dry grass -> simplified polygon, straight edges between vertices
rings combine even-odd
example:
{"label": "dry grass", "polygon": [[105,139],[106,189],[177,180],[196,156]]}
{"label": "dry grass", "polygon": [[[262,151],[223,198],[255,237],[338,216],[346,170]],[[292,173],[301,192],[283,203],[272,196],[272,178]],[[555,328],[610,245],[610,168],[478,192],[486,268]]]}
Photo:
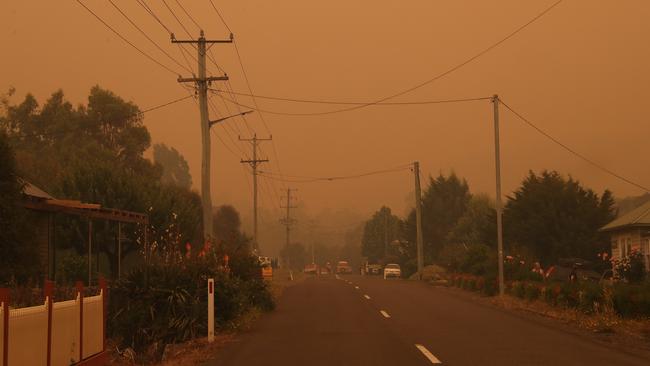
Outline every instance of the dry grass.
{"label": "dry grass", "polygon": [[553,306],[540,300],[530,301],[521,299],[507,295],[502,298],[497,297],[483,297],[477,294],[476,297],[493,305],[510,310],[532,314],[552,319],[579,329],[590,332],[609,342],[650,350],[650,319],[624,319],[619,316],[610,308],[604,308],[592,314],[588,314],[576,309]]}

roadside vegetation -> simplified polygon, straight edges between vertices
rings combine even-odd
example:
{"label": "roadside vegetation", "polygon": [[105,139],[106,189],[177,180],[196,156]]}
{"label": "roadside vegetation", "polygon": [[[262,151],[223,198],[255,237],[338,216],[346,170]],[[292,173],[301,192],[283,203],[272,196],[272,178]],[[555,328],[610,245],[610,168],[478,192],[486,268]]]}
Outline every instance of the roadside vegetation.
{"label": "roadside vegetation", "polygon": [[[99,204],[103,207],[145,213],[149,216],[149,226],[133,224],[123,231],[122,249],[119,253],[115,244],[118,226],[97,220],[93,230],[94,251],[99,251],[91,285],[88,283],[87,240],[89,234],[87,220],[81,217],[54,215],[56,244],[59,254],[56,265],[57,299],[64,300],[73,295],[64,291],[79,280],[93,286],[100,275],[109,279],[108,336],[122,359],[148,363],[160,360],[171,345],[207,336],[207,278],[215,279],[215,316],[218,332],[232,332],[239,329],[261,312],[272,310],[275,306],[270,287],[262,278],[257,257],[252,254],[249,237],[242,232],[239,214],[233,206],[222,206],[215,209],[212,238],[203,242],[200,196],[192,190],[188,164],[177,150],[162,144],[153,146],[153,161],[144,156],[153,144],[139,107],[96,85],[90,91],[87,104],[74,106],[66,100],[62,91],[57,91],[42,105],[29,93],[19,104],[11,104],[13,89],[0,98],[0,272],[0,286],[12,288],[16,305],[28,306],[40,301],[42,280],[48,274],[43,272],[36,242],[31,236],[30,212],[21,205],[23,189],[28,182],[57,198]],[[118,258],[125,264],[118,279]],[[144,245],[145,229],[148,237],[148,247]]]}
{"label": "roadside vegetation", "polygon": [[[646,273],[642,256],[637,250],[620,260],[612,261],[609,235],[598,230],[617,217],[617,209],[612,192],[596,193],[571,177],[565,177],[554,171],[543,171],[539,173],[530,172],[521,185],[506,201],[503,214],[506,291],[508,295],[529,301],[542,301],[551,306],[579,311],[589,314],[607,314],[619,317],[647,319],[650,315],[650,277]],[[491,296],[497,295],[496,212],[492,201],[487,195],[470,193],[468,182],[453,174],[431,178],[423,193],[422,205],[424,248],[424,260],[430,269],[427,279],[436,284],[452,286]],[[415,216],[413,210],[405,219],[393,215],[389,207],[381,207],[365,224],[361,250],[370,263],[400,263],[406,278],[416,273]],[[635,200],[627,199],[625,205]]]}

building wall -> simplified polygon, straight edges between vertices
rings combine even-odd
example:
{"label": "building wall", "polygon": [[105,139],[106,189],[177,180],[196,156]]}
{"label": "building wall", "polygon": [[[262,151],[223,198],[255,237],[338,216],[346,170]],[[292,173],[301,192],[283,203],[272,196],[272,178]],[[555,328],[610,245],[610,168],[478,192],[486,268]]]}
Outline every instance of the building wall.
{"label": "building wall", "polygon": [[644,230],[636,228],[631,228],[614,232],[611,234],[612,256],[613,259],[620,259],[627,256],[631,252],[635,250],[641,252],[645,259],[646,269],[650,270],[650,235],[648,235],[648,229]]}

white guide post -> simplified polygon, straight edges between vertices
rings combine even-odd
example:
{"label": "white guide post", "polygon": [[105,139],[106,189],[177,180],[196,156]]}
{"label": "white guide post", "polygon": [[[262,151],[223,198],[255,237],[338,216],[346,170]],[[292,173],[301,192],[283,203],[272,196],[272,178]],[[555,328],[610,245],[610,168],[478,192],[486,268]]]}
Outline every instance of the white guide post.
{"label": "white guide post", "polygon": [[208,279],[208,341],[213,343],[214,339],[214,279],[210,278],[212,279]]}

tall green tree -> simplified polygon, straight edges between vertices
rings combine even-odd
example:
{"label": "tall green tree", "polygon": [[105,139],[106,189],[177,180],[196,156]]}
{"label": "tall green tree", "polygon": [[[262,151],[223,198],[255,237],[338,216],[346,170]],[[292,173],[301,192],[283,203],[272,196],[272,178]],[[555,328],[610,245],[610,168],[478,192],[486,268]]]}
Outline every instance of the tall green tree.
{"label": "tall green tree", "polygon": [[[125,100],[108,90],[95,86],[90,91],[87,104],[75,107],[66,100],[62,91],[56,91],[41,107],[34,97],[28,94],[23,101],[15,105],[3,102],[5,112],[0,121],[1,128],[9,133],[11,143],[15,148],[20,175],[58,198],[79,200],[85,202],[98,203],[105,207],[147,213],[150,219],[150,240],[160,248],[171,245],[178,246],[188,241],[195,243],[199,240],[200,224],[200,198],[186,187],[175,187],[162,181],[163,168],[144,157],[144,152],[152,145],[150,135],[143,123],[143,116],[135,104]],[[73,217],[58,218],[57,243],[70,246],[82,254],[85,250],[88,226]],[[94,228],[95,242],[114,268],[117,254],[115,249],[116,225],[105,223],[97,223]],[[123,242],[122,257],[142,249],[142,237],[132,235]]]}
{"label": "tall green tree", "polygon": [[[448,235],[456,225],[459,219],[465,214],[471,198],[468,184],[465,179],[460,179],[454,172],[448,176],[440,175],[436,179],[430,178],[428,186],[422,195],[422,225],[425,263],[430,263],[434,260],[447,242]],[[409,243],[408,248],[410,257],[415,258],[416,226],[416,219],[415,210],[412,210],[406,221],[406,231]]]}
{"label": "tall green tree", "polygon": [[384,206],[375,212],[371,219],[364,224],[363,235],[361,241],[361,252],[363,256],[367,257],[369,261],[373,262],[382,261],[391,255],[391,243],[395,240],[401,239],[401,221],[398,216],[393,215],[389,207]]}
{"label": "tall green tree", "polygon": [[175,185],[186,189],[190,189],[192,184],[192,180],[188,164],[184,157],[173,147],[168,147],[164,144],[154,144],[153,151],[154,162],[161,165],[163,169],[161,180],[165,183]]}
{"label": "tall green tree", "polygon": [[0,285],[13,281],[22,282],[38,274],[38,264],[39,258],[36,246],[33,241],[27,240],[28,231],[26,226],[27,214],[20,204],[23,190],[23,184],[17,175],[15,158],[7,137],[4,133],[0,132],[0,266]]}
{"label": "tall green tree", "polygon": [[509,199],[504,209],[504,228],[507,247],[511,250],[520,250],[546,265],[553,264],[561,257],[578,257],[594,261],[598,253],[609,249],[609,240],[597,230],[615,218],[614,200],[610,191],[606,191],[600,196],[570,177],[566,178],[555,171],[544,171],[538,175],[531,171],[523,181],[521,186]]}
{"label": "tall green tree", "polygon": [[473,195],[464,214],[458,220],[447,237],[447,242],[451,245],[463,244],[468,245],[481,244],[496,248],[496,212],[494,205],[489,196],[482,194],[477,195]]}

